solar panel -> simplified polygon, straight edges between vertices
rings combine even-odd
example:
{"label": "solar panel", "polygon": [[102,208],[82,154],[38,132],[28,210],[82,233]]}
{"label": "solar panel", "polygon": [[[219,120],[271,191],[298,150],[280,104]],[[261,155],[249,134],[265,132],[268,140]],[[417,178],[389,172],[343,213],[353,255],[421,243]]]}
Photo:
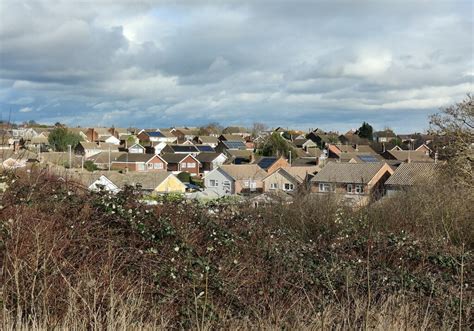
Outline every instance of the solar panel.
{"label": "solar panel", "polygon": [[211,146],[205,145],[201,145],[203,146],[196,146],[199,151],[204,152],[214,152],[214,150]]}
{"label": "solar panel", "polygon": [[147,134],[151,137],[163,137],[163,134],[160,132],[147,132]]}
{"label": "solar panel", "polygon": [[244,143],[243,142],[233,141],[225,141],[224,143],[227,148],[232,149],[245,149],[246,147]]}
{"label": "solar panel", "polygon": [[196,152],[197,150],[195,146],[191,145],[175,145],[172,147],[175,152]]}
{"label": "solar panel", "polygon": [[359,155],[358,158],[364,162],[379,162],[379,160],[375,157],[372,155]]}
{"label": "solar panel", "polygon": [[266,169],[270,167],[277,159],[273,157],[264,157],[266,158],[262,158],[258,163],[258,164],[262,169]]}

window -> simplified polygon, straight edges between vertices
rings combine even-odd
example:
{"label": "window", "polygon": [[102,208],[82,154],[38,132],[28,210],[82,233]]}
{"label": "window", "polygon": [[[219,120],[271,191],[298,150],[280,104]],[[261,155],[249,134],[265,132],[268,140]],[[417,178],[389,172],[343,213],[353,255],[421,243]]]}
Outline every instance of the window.
{"label": "window", "polygon": [[285,191],[293,191],[294,189],[294,184],[290,183],[285,183],[284,185]]}
{"label": "window", "polygon": [[145,170],[145,164],[143,163],[139,163],[137,164],[137,168],[140,172],[140,170],[143,171]]}
{"label": "window", "polygon": [[319,183],[319,191],[322,192],[330,192],[331,190],[331,185],[328,183]]}
{"label": "window", "polygon": [[356,194],[363,194],[363,185],[357,185],[356,184],[355,189]]}
{"label": "window", "polygon": [[181,165],[182,170],[183,169],[186,169],[187,167],[185,162],[184,161]]}
{"label": "window", "polygon": [[163,169],[163,163],[159,162],[161,163],[155,163],[154,165],[154,169]]}
{"label": "window", "polygon": [[270,189],[274,190],[277,189],[278,189],[278,184],[276,183],[271,183],[270,185]]}
{"label": "window", "polygon": [[212,187],[217,187],[218,185],[218,180],[211,179],[209,182],[209,186]]}
{"label": "window", "polygon": [[347,193],[353,193],[353,185],[351,184],[347,184]]}
{"label": "window", "polygon": [[148,168],[149,169],[153,169],[153,163],[149,163],[147,164]]}
{"label": "window", "polygon": [[248,187],[246,188],[250,187],[250,181],[249,180],[245,180],[243,181],[244,187]]}
{"label": "window", "polygon": [[187,163],[187,168],[195,168],[196,167],[196,163],[194,162],[190,162],[192,163]]}

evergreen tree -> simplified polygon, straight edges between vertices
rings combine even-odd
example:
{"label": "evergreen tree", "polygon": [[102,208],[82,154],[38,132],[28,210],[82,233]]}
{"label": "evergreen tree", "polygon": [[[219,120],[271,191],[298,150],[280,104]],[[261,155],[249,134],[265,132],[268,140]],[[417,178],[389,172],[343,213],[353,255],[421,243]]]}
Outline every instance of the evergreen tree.
{"label": "evergreen tree", "polygon": [[361,138],[365,138],[372,141],[373,139],[373,130],[372,126],[368,123],[364,121],[362,125],[356,132],[357,135]]}

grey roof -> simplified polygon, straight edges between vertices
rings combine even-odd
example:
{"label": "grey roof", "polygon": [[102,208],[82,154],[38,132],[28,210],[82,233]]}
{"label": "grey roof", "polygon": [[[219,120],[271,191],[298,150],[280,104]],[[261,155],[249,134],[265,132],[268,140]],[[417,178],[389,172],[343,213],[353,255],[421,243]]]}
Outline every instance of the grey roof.
{"label": "grey roof", "polygon": [[79,173],[73,175],[78,180],[85,186],[89,186],[103,175],[109,179],[113,183],[118,187],[122,188],[128,185],[132,186],[141,185],[142,189],[149,190],[153,190],[172,174],[171,172],[163,171],[141,173],[131,172],[125,174],[113,171],[109,172],[104,171],[102,172],[95,172],[91,173],[87,172]]}
{"label": "grey roof", "polygon": [[369,182],[379,171],[386,163],[340,163],[330,162],[322,168],[321,171],[316,174],[311,181],[316,182],[348,183],[356,183],[365,184]]}
{"label": "grey roof", "polygon": [[156,155],[155,154],[151,154],[133,153],[123,153],[125,154],[119,156],[115,161],[116,162],[147,162],[152,158]]}
{"label": "grey roof", "polygon": [[167,163],[171,164],[175,163],[179,163],[184,159],[189,156],[193,156],[190,154],[180,154],[168,153],[164,153],[160,155]]}
{"label": "grey roof", "polygon": [[221,153],[201,153],[195,157],[202,163],[203,162],[211,162],[215,160]]}
{"label": "grey roof", "polygon": [[223,171],[235,180],[247,179],[251,178],[256,179],[262,179],[266,177],[267,173],[263,170],[256,164],[246,164],[244,165],[223,165],[218,168]]}
{"label": "grey roof", "polygon": [[115,161],[120,157],[127,154],[126,152],[111,152],[110,154],[107,150],[107,152],[101,152],[92,156],[88,157],[87,160],[89,160],[95,163],[100,164],[108,163],[109,161],[109,155],[110,157],[110,162]]}
{"label": "grey roof", "polygon": [[199,140],[204,144],[217,144],[219,141],[217,137],[211,136],[199,136]]}
{"label": "grey roof", "polygon": [[422,151],[415,151],[401,150],[403,151],[395,150],[391,150],[386,152],[387,153],[391,155],[394,159],[401,161],[408,161],[409,158],[411,160],[409,161],[418,162],[434,162],[434,160],[428,155],[427,155]]}
{"label": "grey roof", "polygon": [[437,170],[439,170],[439,165],[434,163],[402,163],[394,172],[392,176],[385,182],[386,185],[409,186],[414,185],[418,181],[428,180],[434,176]]}

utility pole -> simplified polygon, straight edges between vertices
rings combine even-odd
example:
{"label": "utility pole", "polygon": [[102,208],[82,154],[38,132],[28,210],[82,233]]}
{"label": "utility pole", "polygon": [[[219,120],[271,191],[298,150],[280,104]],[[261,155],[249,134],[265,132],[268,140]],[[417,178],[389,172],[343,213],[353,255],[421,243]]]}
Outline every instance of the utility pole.
{"label": "utility pole", "polygon": [[289,154],[289,163],[291,167],[292,161],[292,153],[290,149]]}
{"label": "utility pole", "polygon": [[109,145],[108,156],[108,169],[110,172],[111,168],[111,150]]}
{"label": "utility pole", "polygon": [[72,146],[70,145],[68,145],[69,157],[69,167],[71,170],[72,166]]}

